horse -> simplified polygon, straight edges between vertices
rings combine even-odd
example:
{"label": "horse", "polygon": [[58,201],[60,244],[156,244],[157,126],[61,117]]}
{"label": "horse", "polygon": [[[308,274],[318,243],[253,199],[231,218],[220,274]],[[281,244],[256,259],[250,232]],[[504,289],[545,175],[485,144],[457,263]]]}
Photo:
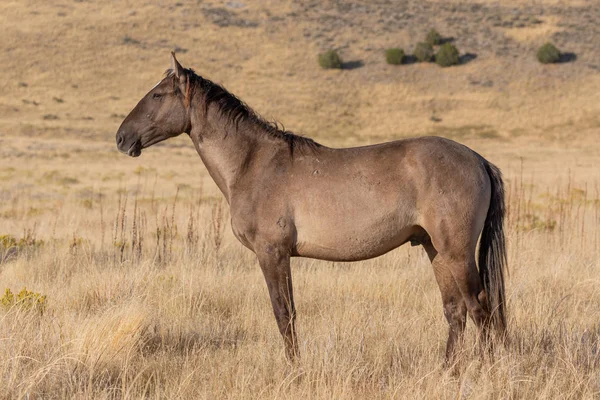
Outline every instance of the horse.
{"label": "horse", "polygon": [[299,355],[295,324],[296,319],[290,262],[293,257],[349,262],[374,258],[409,242],[424,248],[431,262],[443,303],[443,312],[449,326],[445,357],[447,364],[454,360],[465,329],[468,314],[477,327],[482,343],[489,343],[490,329],[502,336],[506,330],[506,315],[504,273],[507,261],[503,222],[505,214],[504,186],[500,170],[470,148],[448,139],[437,137],[419,137],[353,148],[332,148],[280,128],[277,124],[266,121],[241,100],[221,86],[182,66],[171,52],[171,67],[162,79],[137,104],[118,128],[116,142],[119,151],[133,157],[139,157],[143,149],[183,133],[189,136],[208,172],[224,196],[230,208],[232,230],[238,240],[256,255],[266,281],[275,318],[284,343],[287,359],[294,361]]}

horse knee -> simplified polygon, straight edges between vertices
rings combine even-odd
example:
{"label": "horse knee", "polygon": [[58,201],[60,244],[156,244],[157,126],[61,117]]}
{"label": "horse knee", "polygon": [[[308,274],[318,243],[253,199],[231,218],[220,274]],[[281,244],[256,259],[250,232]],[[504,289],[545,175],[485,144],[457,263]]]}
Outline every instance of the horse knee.
{"label": "horse knee", "polygon": [[[485,297],[485,292],[482,297],[481,294],[467,305],[469,314],[476,325],[481,328],[487,328],[491,320],[491,316],[490,312],[488,308],[487,301]],[[479,301],[480,298],[485,301]]]}
{"label": "horse knee", "polygon": [[289,325],[293,323],[295,319],[295,308],[293,304],[293,300],[289,298],[289,297],[275,291],[272,295],[272,306],[275,318],[280,329],[283,333]]}

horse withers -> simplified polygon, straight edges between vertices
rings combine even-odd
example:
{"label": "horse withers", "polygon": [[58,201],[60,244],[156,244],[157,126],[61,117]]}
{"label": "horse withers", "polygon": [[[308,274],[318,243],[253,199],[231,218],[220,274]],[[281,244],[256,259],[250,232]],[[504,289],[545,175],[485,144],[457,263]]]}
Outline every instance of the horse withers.
{"label": "horse withers", "polygon": [[[503,183],[499,169],[470,149],[453,141],[438,137],[421,137],[361,147],[336,149],[324,146],[308,138],[298,136],[265,121],[243,102],[222,87],[181,66],[172,53],[172,65],[164,78],[143,97],[122,123],[116,135],[117,148],[124,153],[136,158],[147,147],[185,132],[189,135],[201,159],[230,206],[232,229],[238,240],[256,254],[267,284],[278,327],[284,339],[287,357],[294,359],[298,354],[290,258],[295,256],[340,261],[356,261],[376,257],[408,242],[422,245],[430,258],[442,298],[444,314],[449,324],[445,360],[452,361],[465,328],[467,312],[479,329],[483,342],[487,342],[490,326],[503,335],[506,327],[504,276],[506,256],[503,222],[505,211]],[[479,238],[478,263],[475,257]]]}

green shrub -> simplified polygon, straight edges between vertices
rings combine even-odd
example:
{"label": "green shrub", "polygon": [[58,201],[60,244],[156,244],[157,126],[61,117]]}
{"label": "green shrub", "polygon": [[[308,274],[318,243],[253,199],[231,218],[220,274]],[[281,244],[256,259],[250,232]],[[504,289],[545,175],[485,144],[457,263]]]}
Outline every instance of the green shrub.
{"label": "green shrub", "polygon": [[434,53],[433,48],[430,44],[423,42],[419,42],[416,46],[414,51],[414,55],[417,60],[421,62],[428,62],[432,60]]}
{"label": "green shrub", "polygon": [[387,63],[393,65],[399,65],[403,63],[404,57],[405,55],[403,50],[398,48],[389,48],[391,49],[387,49],[385,54]]}
{"label": "green shrub", "polygon": [[431,45],[432,46],[440,45],[442,40],[442,38],[440,34],[435,29],[431,29],[428,33],[426,37],[425,42]]}
{"label": "green shrub", "polygon": [[43,246],[44,242],[35,238],[34,233],[28,230],[22,238],[18,239],[12,235],[0,235],[0,251],[9,249],[14,248],[21,250],[28,248],[37,248]]}
{"label": "green shrub", "polygon": [[11,235],[0,235],[0,265],[12,258],[17,257],[20,255],[25,255],[30,254],[37,250],[44,245],[44,241],[36,239],[33,231],[27,230],[22,238],[18,239]]}
{"label": "green shrub", "polygon": [[0,235],[0,247],[7,249],[18,246],[18,242],[16,238],[14,236],[10,235]]}
{"label": "green shrub", "polygon": [[537,52],[537,58],[539,62],[545,64],[558,62],[560,59],[560,51],[553,44],[548,42],[539,48]]}
{"label": "green shrub", "polygon": [[25,287],[17,294],[14,294],[11,290],[7,288],[4,295],[0,299],[0,303],[5,310],[8,310],[14,307],[18,307],[24,310],[36,310],[42,315],[46,308],[46,296],[32,291],[28,291]]}
{"label": "green shrub", "polygon": [[435,57],[435,62],[442,67],[448,67],[454,65],[458,65],[460,61],[459,53],[456,47],[450,43],[444,43],[439,49]]}
{"label": "green shrub", "polygon": [[324,53],[318,55],[318,60],[319,64],[322,68],[327,69],[342,69],[342,61],[340,57],[335,50],[330,50]]}

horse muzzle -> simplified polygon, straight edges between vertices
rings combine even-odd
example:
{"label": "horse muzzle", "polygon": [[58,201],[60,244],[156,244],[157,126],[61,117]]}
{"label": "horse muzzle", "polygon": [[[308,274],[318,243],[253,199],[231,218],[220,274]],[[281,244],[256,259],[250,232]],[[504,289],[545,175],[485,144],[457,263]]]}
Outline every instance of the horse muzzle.
{"label": "horse muzzle", "polygon": [[138,139],[130,136],[129,138],[121,132],[118,132],[116,136],[116,141],[117,147],[119,151],[132,157],[137,157],[141,155],[142,146],[141,145],[141,141]]}

